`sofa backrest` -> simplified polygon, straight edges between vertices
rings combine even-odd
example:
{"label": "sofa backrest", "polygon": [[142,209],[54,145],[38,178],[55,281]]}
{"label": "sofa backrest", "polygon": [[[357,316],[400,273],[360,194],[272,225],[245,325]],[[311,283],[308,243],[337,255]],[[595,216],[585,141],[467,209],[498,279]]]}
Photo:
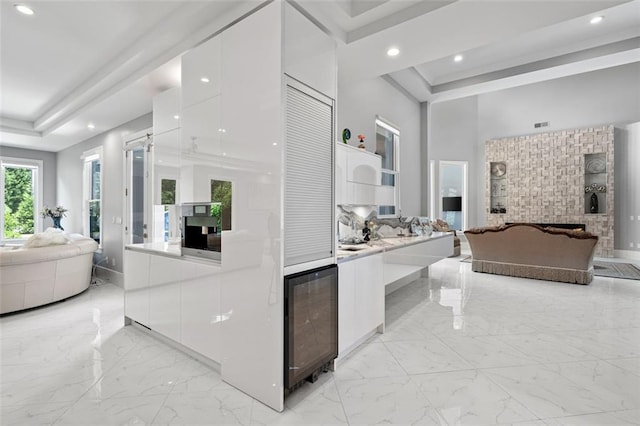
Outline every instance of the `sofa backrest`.
{"label": "sofa backrest", "polygon": [[98,249],[98,245],[92,238],[73,236],[70,242],[66,244],[24,249],[25,248],[18,248],[11,250],[4,250],[0,251],[0,266],[17,265],[68,258],[94,252]]}
{"label": "sofa backrest", "polygon": [[496,262],[584,270],[591,268],[598,237],[589,233],[555,229],[544,229],[536,225],[522,224],[517,224],[500,227],[481,228],[465,231],[465,235],[469,242],[474,260],[483,260]]}

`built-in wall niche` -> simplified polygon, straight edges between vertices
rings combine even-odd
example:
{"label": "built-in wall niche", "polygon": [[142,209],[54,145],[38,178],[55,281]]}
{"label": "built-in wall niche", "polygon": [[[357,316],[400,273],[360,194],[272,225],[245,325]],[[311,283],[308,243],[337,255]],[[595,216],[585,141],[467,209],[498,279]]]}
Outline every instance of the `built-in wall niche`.
{"label": "built-in wall niche", "polygon": [[490,162],[490,214],[506,214],[507,212],[506,205],[507,207],[507,167],[506,162]]}
{"label": "built-in wall niche", "polygon": [[606,153],[602,152],[603,153],[584,154],[584,199],[585,213],[590,214],[602,214],[607,212],[607,164]]}

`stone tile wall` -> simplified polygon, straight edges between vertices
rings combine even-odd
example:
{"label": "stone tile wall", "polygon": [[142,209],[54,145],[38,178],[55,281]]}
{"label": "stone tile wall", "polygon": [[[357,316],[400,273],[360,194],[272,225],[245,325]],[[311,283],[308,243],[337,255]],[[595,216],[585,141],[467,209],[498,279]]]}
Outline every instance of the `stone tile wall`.
{"label": "stone tile wall", "polygon": [[[555,223],[585,223],[588,231],[600,236],[595,256],[613,257],[614,246],[614,129],[612,125],[554,132],[490,140],[485,143],[485,202],[488,225],[498,225],[507,222]],[[585,154],[606,153],[607,190],[605,212],[596,214],[585,213]],[[506,162],[507,197],[505,214],[490,214],[490,162]]]}

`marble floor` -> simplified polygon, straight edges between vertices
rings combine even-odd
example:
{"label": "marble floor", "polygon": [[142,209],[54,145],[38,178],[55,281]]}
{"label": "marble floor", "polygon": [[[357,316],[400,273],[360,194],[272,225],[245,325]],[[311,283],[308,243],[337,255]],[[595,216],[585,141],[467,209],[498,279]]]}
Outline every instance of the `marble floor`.
{"label": "marble floor", "polygon": [[339,425],[408,424],[473,425],[498,424],[541,425],[640,425],[640,281],[596,277],[589,287],[473,273],[470,264],[458,261],[465,256],[444,260],[431,267],[430,276],[416,281],[387,297],[386,333],[376,335],[340,364],[336,372],[323,374],[316,384],[306,384],[287,399],[285,413],[277,413],[221,381],[218,373],[133,327],[123,327],[123,290],[110,284],[95,286],[78,297],[43,308],[1,318],[0,421],[1,425],[74,424],[84,425],[151,424]]}

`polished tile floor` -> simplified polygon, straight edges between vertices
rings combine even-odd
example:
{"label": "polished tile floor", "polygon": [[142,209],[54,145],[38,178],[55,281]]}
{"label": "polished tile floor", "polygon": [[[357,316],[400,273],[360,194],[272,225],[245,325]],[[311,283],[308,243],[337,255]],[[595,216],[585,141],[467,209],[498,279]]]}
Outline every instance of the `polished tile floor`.
{"label": "polished tile floor", "polygon": [[80,296],[47,307],[1,318],[1,425],[69,424],[90,425],[194,424],[309,425],[435,424],[450,425],[519,424],[524,425],[617,425],[640,424],[640,281],[596,277],[589,287],[474,273],[458,258],[444,260],[431,267],[430,278],[422,278],[387,297],[386,333],[375,335],[331,373],[323,374],[317,383],[303,386],[287,400],[285,413],[277,413],[221,381],[219,375],[198,362],[133,327],[123,327],[123,295],[121,289],[110,284],[94,286]]}

